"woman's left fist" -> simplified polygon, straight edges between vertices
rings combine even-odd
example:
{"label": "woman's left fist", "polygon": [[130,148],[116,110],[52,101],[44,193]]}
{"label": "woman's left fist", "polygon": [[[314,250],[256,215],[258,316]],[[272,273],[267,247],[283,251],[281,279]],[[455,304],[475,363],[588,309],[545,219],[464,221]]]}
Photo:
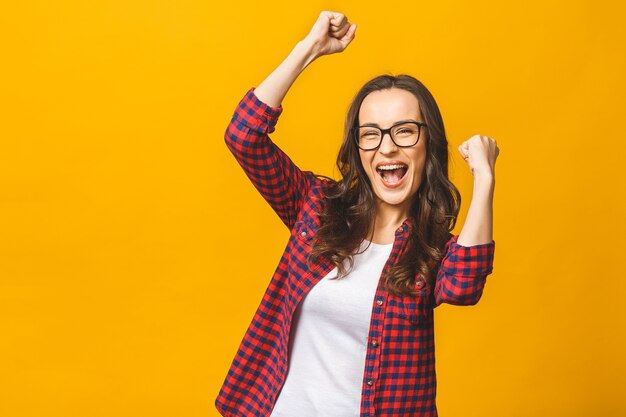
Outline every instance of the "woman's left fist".
{"label": "woman's left fist", "polygon": [[472,175],[483,174],[495,175],[495,165],[496,159],[499,153],[499,149],[495,140],[483,135],[476,134],[461,144],[458,148],[459,152],[463,158],[468,164],[471,171]]}

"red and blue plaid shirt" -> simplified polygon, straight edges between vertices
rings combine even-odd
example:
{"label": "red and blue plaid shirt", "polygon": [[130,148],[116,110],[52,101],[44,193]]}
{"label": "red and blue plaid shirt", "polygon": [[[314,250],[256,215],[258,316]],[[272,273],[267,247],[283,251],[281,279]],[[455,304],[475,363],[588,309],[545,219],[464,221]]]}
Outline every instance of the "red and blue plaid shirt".
{"label": "red and blue plaid shirt", "polygon": [[[273,132],[283,106],[275,108],[260,101],[251,87],[239,104],[225,134],[226,144],[254,185],[291,231],[286,249],[240,345],[214,404],[222,416],[269,416],[284,382],[288,368],[288,342],[294,311],[305,294],[335,267],[329,259],[322,259],[311,268],[307,268],[306,259],[320,223],[318,216],[329,180],[317,178],[312,172],[300,170],[283,151],[270,140],[268,134]],[[481,297],[487,276],[492,272],[495,242],[467,247],[457,244],[458,235],[453,235],[446,245],[446,253],[439,267],[434,288],[420,275],[416,276],[415,285],[419,292],[418,296],[395,296],[378,287],[374,298],[362,382],[360,417],[413,416],[437,416],[433,309],[442,303],[458,305],[475,305]],[[413,223],[409,217],[396,231],[392,250],[382,273],[394,264],[405,249]]]}

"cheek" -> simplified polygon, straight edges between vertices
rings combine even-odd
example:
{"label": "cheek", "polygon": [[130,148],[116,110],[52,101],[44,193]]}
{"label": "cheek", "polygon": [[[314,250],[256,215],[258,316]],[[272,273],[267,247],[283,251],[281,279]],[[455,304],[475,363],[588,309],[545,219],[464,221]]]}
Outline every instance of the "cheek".
{"label": "cheek", "polygon": [[418,178],[422,178],[423,176],[423,172],[425,168],[426,160],[426,156],[424,152],[419,152],[412,156],[412,159],[414,164],[415,170],[414,175]]}
{"label": "cheek", "polygon": [[363,169],[367,174],[367,175],[371,175],[371,161],[368,157],[368,155],[361,151],[359,152],[361,164]]}

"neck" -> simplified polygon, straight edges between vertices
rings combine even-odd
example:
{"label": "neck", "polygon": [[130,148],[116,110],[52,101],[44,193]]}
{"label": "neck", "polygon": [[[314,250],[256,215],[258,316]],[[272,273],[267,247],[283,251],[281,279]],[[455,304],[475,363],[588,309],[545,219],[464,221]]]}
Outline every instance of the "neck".
{"label": "neck", "polygon": [[377,203],[375,223],[377,229],[388,229],[395,230],[402,224],[409,214],[409,204],[395,205],[390,205],[379,200]]}

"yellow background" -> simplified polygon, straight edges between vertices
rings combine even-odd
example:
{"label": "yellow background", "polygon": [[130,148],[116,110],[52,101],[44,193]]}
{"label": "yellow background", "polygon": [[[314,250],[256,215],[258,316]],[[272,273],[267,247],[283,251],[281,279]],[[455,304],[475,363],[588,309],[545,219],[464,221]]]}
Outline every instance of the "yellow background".
{"label": "yellow background", "polygon": [[451,175],[464,197],[456,234],[460,231],[471,199],[472,176],[455,148],[477,132],[497,139],[501,152],[496,165],[495,220],[496,259],[481,302],[475,307],[442,306],[436,310],[438,405],[441,416],[626,416],[625,312],[624,221],[626,55],[623,6],[616,1],[354,1],[240,1],[217,3],[196,0],[108,1],[13,2],[5,5],[0,21],[2,43],[0,141],[0,416],[217,416],[213,401],[288,239],[288,231],[251,185],[223,144],[223,133],[237,103],[247,89],[258,84],[306,34],[321,10],[339,10],[359,25],[355,40],[346,52],[315,61],[296,82],[283,103],[285,109],[273,138],[302,168],[337,177],[334,165],[348,103],[361,84],[380,73],[410,73],[424,82],[436,98],[444,116],[452,155]]}

